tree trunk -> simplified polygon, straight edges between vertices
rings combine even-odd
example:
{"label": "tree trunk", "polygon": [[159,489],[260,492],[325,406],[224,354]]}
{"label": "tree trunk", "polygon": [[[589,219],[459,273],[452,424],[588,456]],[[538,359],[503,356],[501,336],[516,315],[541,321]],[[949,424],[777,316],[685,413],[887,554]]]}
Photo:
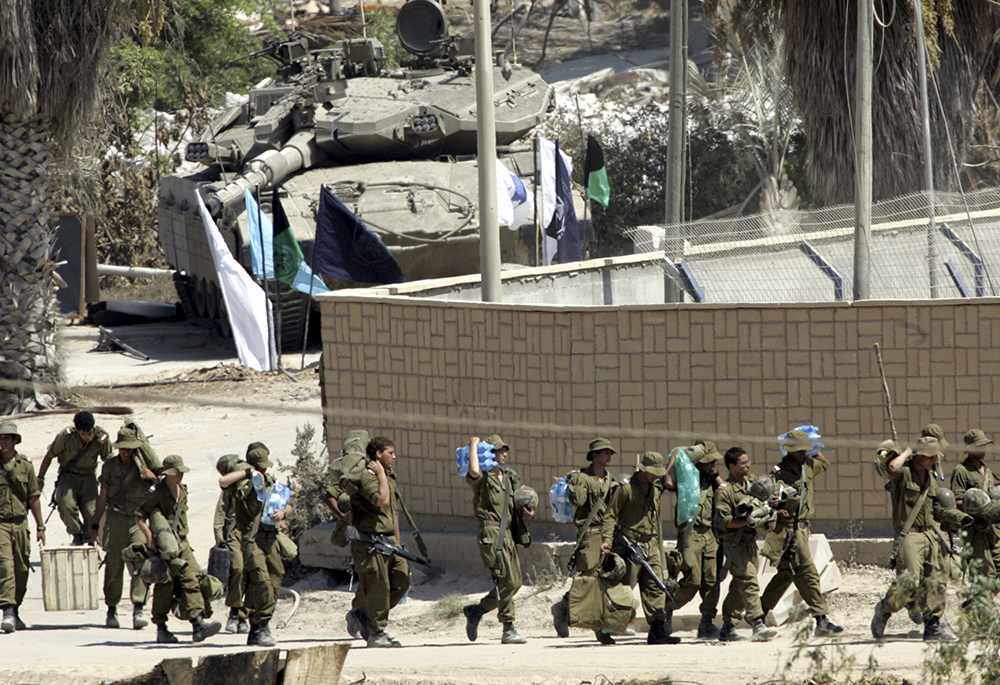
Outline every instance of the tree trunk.
{"label": "tree trunk", "polygon": [[8,115],[0,119],[0,415],[51,407],[54,402],[52,391],[37,387],[37,383],[56,382],[58,375],[58,364],[55,352],[55,286],[52,275],[56,267],[51,257],[56,230],[50,223],[49,193],[51,152],[42,118],[20,119]]}

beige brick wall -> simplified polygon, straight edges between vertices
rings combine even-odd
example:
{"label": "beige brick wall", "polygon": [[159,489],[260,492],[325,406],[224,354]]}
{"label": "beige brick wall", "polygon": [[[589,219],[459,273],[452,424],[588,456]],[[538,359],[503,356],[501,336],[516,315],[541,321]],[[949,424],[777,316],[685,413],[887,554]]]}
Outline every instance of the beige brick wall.
{"label": "beige brick wall", "polygon": [[[758,474],[781,457],[772,438],[798,424],[815,423],[829,439],[879,441],[890,435],[873,343],[881,342],[899,437],[916,439],[921,426],[933,420],[944,426],[954,444],[970,426],[1000,435],[997,381],[1000,371],[1000,299],[763,306],[675,305],[620,307],[542,307],[349,294],[343,291],[321,297],[326,403],[331,409],[423,415],[451,421],[448,426],[398,418],[327,419],[332,448],[339,449],[339,436],[356,424],[395,438],[404,493],[413,513],[443,521],[465,519],[470,513],[470,492],[455,472],[454,450],[474,433],[484,437],[501,425],[519,423],[683,431],[768,438],[770,445],[746,443]],[[817,530],[836,535],[863,524],[864,533],[888,532],[889,501],[871,465],[874,451],[842,446],[826,450],[833,469],[817,479]],[[544,499],[555,477],[582,463],[588,440],[604,431],[508,428],[500,432],[513,447],[512,464]],[[665,453],[684,439],[615,437],[622,453],[612,470],[626,470],[638,451],[652,448]],[[721,440],[723,451],[735,441]]]}

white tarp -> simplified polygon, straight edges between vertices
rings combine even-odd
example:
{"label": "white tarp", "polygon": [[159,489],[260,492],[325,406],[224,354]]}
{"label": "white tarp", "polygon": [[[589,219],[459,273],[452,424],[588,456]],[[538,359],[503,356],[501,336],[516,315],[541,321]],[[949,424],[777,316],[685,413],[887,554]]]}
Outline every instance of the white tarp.
{"label": "white tarp", "polygon": [[241,365],[260,371],[269,371],[277,365],[273,357],[273,335],[269,335],[268,323],[271,319],[271,306],[263,291],[232,255],[220,232],[199,194],[198,203],[212,255]]}
{"label": "white tarp", "polygon": [[[546,235],[545,231],[552,219],[556,206],[555,161],[555,143],[542,137],[538,137],[540,164],[541,209],[540,216],[542,236],[542,256],[544,265],[550,265],[558,250],[558,244],[557,240]],[[560,153],[570,175],[572,173],[573,163],[572,158],[560,149]]]}

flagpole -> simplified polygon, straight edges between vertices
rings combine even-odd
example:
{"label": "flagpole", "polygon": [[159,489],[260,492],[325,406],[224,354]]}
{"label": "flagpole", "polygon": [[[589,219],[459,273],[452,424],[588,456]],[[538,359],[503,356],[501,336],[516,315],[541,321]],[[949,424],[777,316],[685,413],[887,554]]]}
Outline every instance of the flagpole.
{"label": "flagpole", "polygon": [[533,157],[534,173],[532,181],[533,185],[534,209],[534,220],[536,235],[535,266],[541,266],[540,250],[541,238],[541,231],[539,217],[539,207],[541,199],[538,194],[540,167],[538,137],[536,136],[533,141]]}
{"label": "flagpole", "polygon": [[496,180],[496,128],[495,123],[492,48],[489,6],[487,0],[474,0],[475,83],[476,87],[479,226],[481,281],[481,294],[483,302],[500,302],[502,298],[500,245]]}
{"label": "flagpole", "polygon": [[308,339],[308,335],[311,309],[313,298],[313,290],[316,276],[314,268],[316,249],[316,235],[314,232],[314,237],[312,253],[310,260],[310,287],[308,305],[306,310],[305,323],[305,328],[303,336],[303,345],[300,366],[300,370],[305,370],[305,358]]}
{"label": "flagpole", "polygon": [[[261,249],[261,272],[264,285],[265,302],[265,314],[268,330],[267,341],[268,355],[269,366],[275,361],[275,352],[272,346],[272,342],[274,330],[270,307],[268,307],[269,295],[269,291],[268,280],[266,270],[266,255],[259,190],[259,185],[255,187],[255,196],[257,213],[258,229],[260,237]],[[276,371],[272,367],[271,371]]]}
{"label": "flagpole", "polygon": [[[581,147],[583,155],[583,159],[586,160],[587,148],[587,141],[583,138],[582,119],[578,94],[575,94],[575,100],[578,122],[578,126],[581,142]],[[584,215],[583,220],[585,223],[588,219],[589,202],[590,198],[587,192],[589,181],[585,161],[584,166],[584,197]]]}

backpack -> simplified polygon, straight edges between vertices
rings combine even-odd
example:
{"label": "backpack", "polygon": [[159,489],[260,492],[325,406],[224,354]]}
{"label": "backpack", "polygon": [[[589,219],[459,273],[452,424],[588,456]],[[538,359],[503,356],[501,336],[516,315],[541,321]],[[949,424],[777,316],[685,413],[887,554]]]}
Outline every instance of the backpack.
{"label": "backpack", "polygon": [[330,470],[333,477],[348,495],[352,496],[357,493],[360,480],[367,466],[365,448],[368,442],[368,432],[363,430],[352,430],[345,435],[343,442],[343,449],[340,456],[333,460],[330,465]]}
{"label": "backpack", "polygon": [[137,448],[138,456],[143,464],[155,473],[159,474],[159,472],[162,468],[162,462],[150,444],[147,437],[134,419],[126,419],[123,424],[124,427],[134,430],[142,444]]}

